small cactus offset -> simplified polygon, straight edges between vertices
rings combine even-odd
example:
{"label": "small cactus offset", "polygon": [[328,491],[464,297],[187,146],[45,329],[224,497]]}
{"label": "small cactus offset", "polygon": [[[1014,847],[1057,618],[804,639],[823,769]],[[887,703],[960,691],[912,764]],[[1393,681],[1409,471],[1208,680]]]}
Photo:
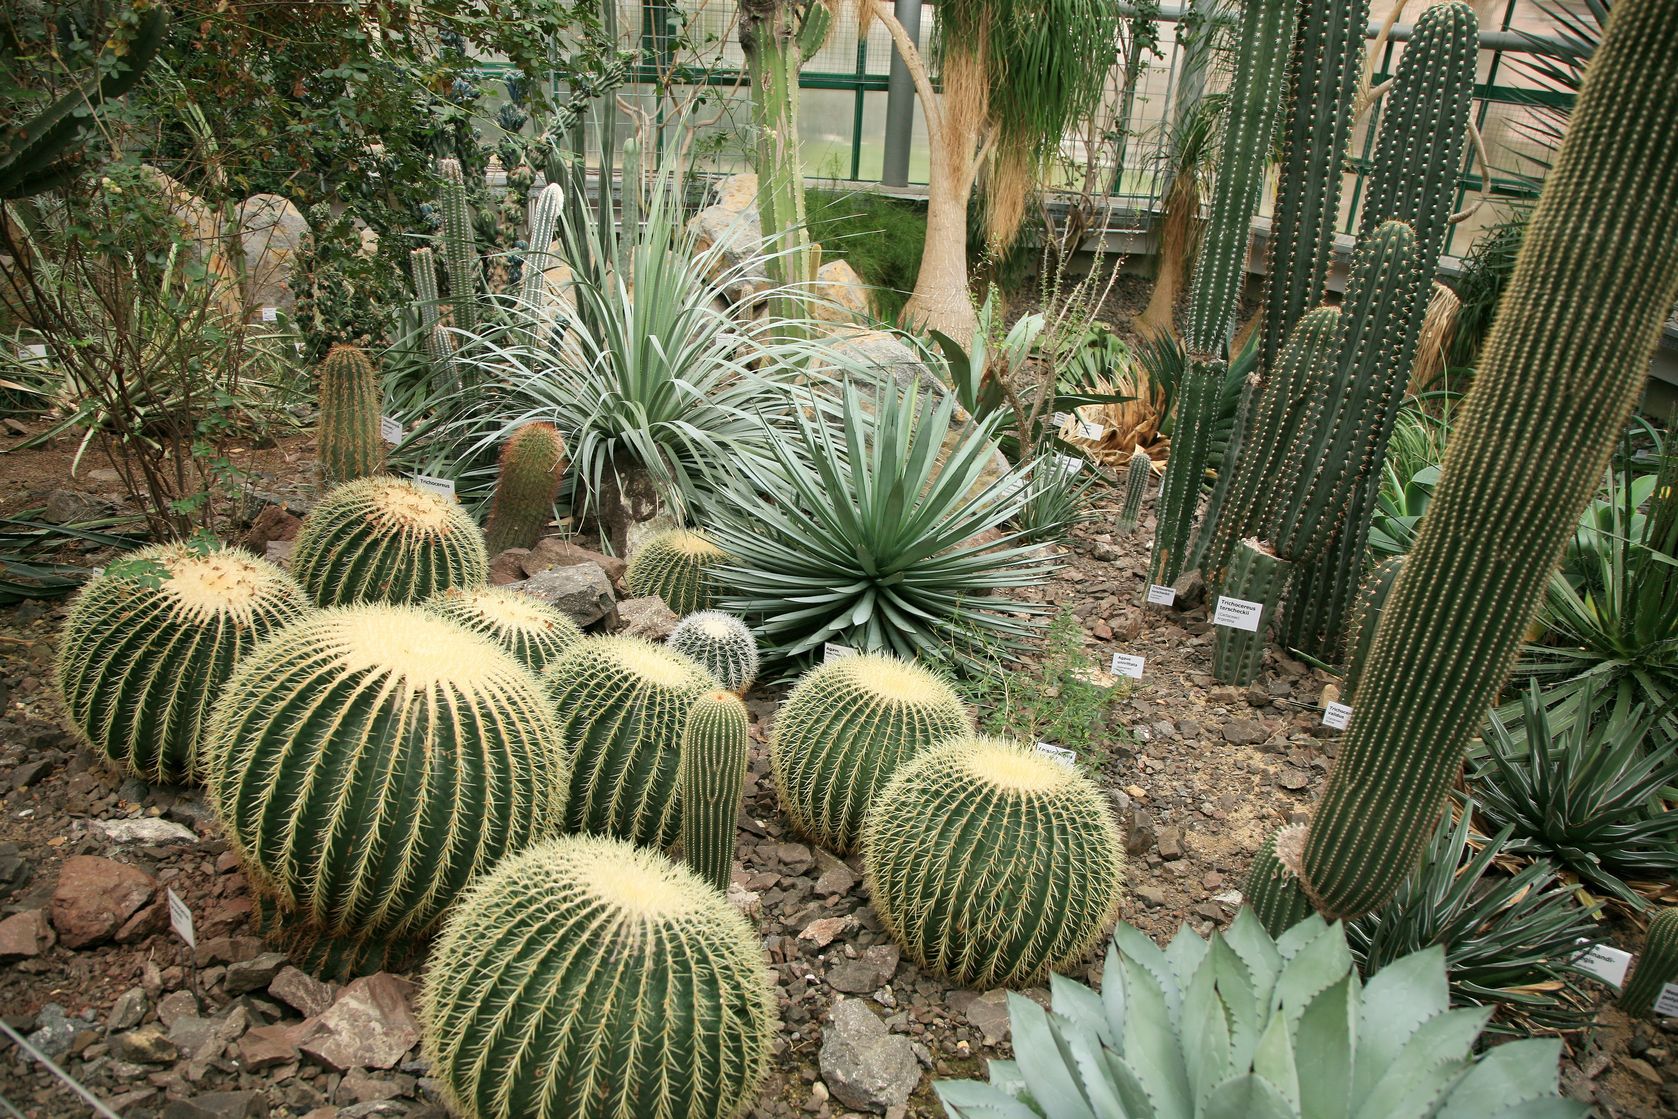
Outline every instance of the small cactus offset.
{"label": "small cactus offset", "polygon": [[708,610],[690,614],[676,625],[667,640],[671,648],[693,659],[713,675],[730,693],[743,694],[755,680],[759,667],[759,651],[753,634],[742,621],[726,613]]}
{"label": "small cactus offset", "polygon": [[1295,824],[1282,828],[1265,841],[1255,856],[1244,890],[1248,903],[1264,928],[1273,937],[1277,937],[1313,913],[1310,901],[1300,887],[1297,870],[1306,836],[1306,825]]}
{"label": "small cactus offset", "polygon": [[383,473],[385,463],[385,447],[381,432],[381,391],[376,369],[364,351],[352,345],[334,344],[319,366],[319,389],[318,456],[322,477],[329,485]]}
{"label": "small cactus offset", "polygon": [[1226,366],[1222,361],[1192,361],[1184,373],[1176,406],[1171,451],[1156,500],[1155,533],[1150,564],[1150,584],[1166,585],[1173,583],[1185,567],[1206,461],[1210,449],[1212,431],[1219,409]]}
{"label": "small cactus offset", "polygon": [[1269,546],[1253,537],[1238,544],[1229,566],[1223,589],[1224,595],[1261,604],[1257,630],[1250,631],[1227,625],[1218,625],[1214,646],[1214,679],[1223,684],[1244,686],[1255,681],[1261,666],[1268,626],[1272,622],[1293,567]]}
{"label": "small cactus offset", "polygon": [[919,665],[886,654],[862,653],[825,663],[803,675],[779,710],[771,732],[770,757],[782,810],[800,833],[833,853],[848,854],[860,843],[865,813],[897,767],[941,742],[972,733],[972,717],[952,687],[942,678]]}
{"label": "small cactus offset", "polygon": [[1149,480],[1152,473],[1152,459],[1141,447],[1137,446],[1130,457],[1127,470],[1125,498],[1118,526],[1120,532],[1128,534],[1135,531],[1139,522]]}
{"label": "small cactus offset", "polygon": [[683,655],[637,637],[586,637],[544,670],[543,683],[558,713],[561,740],[572,761],[571,789],[565,825],[568,831],[617,836],[642,845],[669,848],[679,836],[680,822],[678,773],[687,714],[700,696],[717,688],[717,682],[702,668]]}
{"label": "small cactus offset", "polygon": [[464,331],[472,331],[477,324],[478,277],[481,270],[473,226],[472,215],[460,162],[450,157],[437,161],[442,185],[439,207],[443,217],[442,234],[444,257],[450,285],[449,298],[453,326]]}
{"label": "small cactus offset", "polygon": [[561,260],[552,250],[564,202],[564,191],[556,184],[548,184],[540,193],[531,208],[526,252],[522,266],[520,302],[522,311],[535,322],[541,322],[548,305],[545,271]]}
{"label": "small cactus offset", "polygon": [[863,845],[866,882],[882,923],[909,955],[925,967],[974,987],[1019,986],[1041,980],[1049,970],[1078,960],[1112,923],[1119,906],[1124,849],[1104,794],[1094,783],[1055,759],[1015,743],[980,737],[954,740],[923,753],[900,768],[869,810]]}
{"label": "small cactus offset", "polygon": [[742,701],[730,691],[704,693],[690,708],[681,748],[680,775],[682,850],[686,862],[700,878],[726,894],[732,871],[735,839],[748,761],[749,716]]}
{"label": "small cactus offset", "polygon": [[303,616],[310,606],[300,588],[284,571],[235,549],[204,551],[182,543],[149,546],[113,562],[78,593],[60,638],[54,676],[70,720],[89,743],[127,771],[151,783],[180,783],[199,780],[198,744],[211,707],[241,658],[272,631]]}
{"label": "small cactus offset", "polygon": [[488,576],[488,558],[481,533],[459,505],[402,480],[386,476],[349,481],[330,491],[305,519],[294,546],[291,571],[318,605],[329,606],[361,602],[415,603],[450,587],[482,584]]}
{"label": "small cactus offset", "polygon": [[253,885],[264,930],[302,965],[336,976],[401,965],[467,883],[503,857],[551,834],[563,818],[567,765],[550,708],[534,678],[491,641],[415,607],[359,606],[317,612],[276,632],[245,657],[215,706],[203,745],[209,798]]}
{"label": "small cactus offset", "polygon": [[1357,685],[1364,665],[1368,658],[1386,601],[1403,565],[1404,556],[1390,556],[1365,574],[1359,593],[1354,603],[1348,626],[1347,665],[1345,680],[1345,702],[1354,704]]}
{"label": "small cactus offset", "polygon": [[583,639],[582,631],[571,618],[548,604],[520,592],[486,584],[468,587],[451,587],[422,602],[425,609],[492,639],[538,677],[546,667]]}
{"label": "small cactus offset", "polygon": [[729,559],[728,554],[702,533],[694,530],[676,529],[660,533],[645,542],[630,559],[625,580],[631,596],[658,596],[679,616],[713,608],[719,595],[712,571]]}
{"label": "small cactus offset", "polygon": [[510,548],[530,548],[536,543],[553,515],[553,507],[562,484],[566,461],[566,443],[556,427],[546,422],[533,422],[519,426],[502,446],[498,476],[485,533],[488,551],[492,556]]}
{"label": "small cactus offset", "polygon": [[1668,986],[1678,987],[1678,908],[1665,908],[1655,915],[1650,922],[1642,950],[1621,994],[1620,1005],[1630,1016],[1653,1017],[1657,1001]]}
{"label": "small cactus offset", "polygon": [[736,1119],[751,1106],[766,1075],[776,1028],[775,995],[757,934],[728,902],[689,871],[658,854],[618,840],[569,836],[549,841],[502,862],[464,896],[437,939],[419,999],[426,1055],[452,1112],[466,1119]]}

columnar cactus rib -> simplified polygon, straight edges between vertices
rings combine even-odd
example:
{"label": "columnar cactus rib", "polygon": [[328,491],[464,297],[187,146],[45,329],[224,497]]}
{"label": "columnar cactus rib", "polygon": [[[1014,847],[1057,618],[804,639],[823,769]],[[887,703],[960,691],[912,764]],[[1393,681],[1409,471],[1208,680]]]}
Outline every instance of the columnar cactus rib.
{"label": "columnar cactus rib", "polygon": [[532,422],[520,426],[508,437],[501,451],[498,477],[485,534],[488,553],[494,555],[509,548],[528,548],[535,545],[553,514],[554,503],[562,485],[566,460],[566,443],[556,427],[546,422]]}
{"label": "columnar cactus rib", "polygon": [[975,987],[1018,986],[1041,979],[1048,970],[1080,958],[1115,919],[1122,880],[1123,846],[1103,793],[1091,781],[1054,759],[1015,743],[981,737],[958,739],[928,751],[902,766],[868,812],[863,848],[866,881],[881,921],[903,948],[923,966]]}
{"label": "columnar cactus rib", "polygon": [[781,807],[800,834],[841,855],[853,851],[861,838],[865,813],[898,767],[939,743],[972,733],[972,718],[954,690],[945,680],[915,663],[884,654],[864,653],[825,663],[804,674],[781,707],[771,731],[770,757]]}
{"label": "columnar cactus rib", "polygon": [[[409,258],[415,296],[415,303],[426,346],[430,346],[432,332],[440,323],[440,295],[438,286],[434,253],[431,247],[421,247],[411,250]],[[432,354],[432,360],[438,360],[437,354]]]}
{"label": "columnar cactus rib", "polygon": [[1302,850],[1306,832],[1305,826],[1296,824],[1282,828],[1265,841],[1255,856],[1244,891],[1249,904],[1268,934],[1277,937],[1312,914],[1311,903],[1300,887],[1296,869]]}
{"label": "columnar cactus rib", "polygon": [[561,261],[552,250],[564,201],[564,192],[558,184],[549,184],[543,188],[531,209],[529,233],[521,280],[521,310],[533,320],[540,322],[548,303],[545,270]]}
{"label": "columnar cactus rib", "polygon": [[1382,905],[1413,867],[1473,733],[1506,677],[1547,582],[1597,483],[1637,397],[1662,325],[1678,295],[1678,133],[1668,126],[1678,115],[1678,6],[1664,0],[1626,0],[1615,5],[1601,45],[1592,59],[1557,162],[1546,182],[1472,387],[1462,407],[1434,499],[1399,578],[1361,679],[1353,721],[1310,829],[1301,877],[1317,908],[1332,917],[1354,917]]}
{"label": "columnar cactus rib", "polygon": [[1133,452],[1128,463],[1125,498],[1119,523],[1119,530],[1124,533],[1134,532],[1139,522],[1149,480],[1152,473],[1152,459],[1139,445]]}
{"label": "columnar cactus rib", "polygon": [[572,619],[550,605],[517,591],[486,585],[468,587],[451,587],[422,602],[425,609],[493,640],[538,677],[546,667],[583,639],[583,632]]}
{"label": "columnar cactus rib", "polygon": [[775,999],[756,933],[726,900],[688,871],[657,854],[614,839],[565,836],[502,862],[465,895],[437,939],[420,998],[425,1052],[454,1112],[471,1119],[735,1119],[753,1103],[766,1072],[776,1026]]}
{"label": "columnar cactus rib", "polygon": [[1356,690],[1364,666],[1368,659],[1383,610],[1404,561],[1404,556],[1391,556],[1365,574],[1348,623],[1348,652],[1344,694],[1348,703],[1355,703]]}
{"label": "columnar cactus rib", "polygon": [[1654,916],[1650,923],[1642,950],[1621,994],[1620,1005],[1630,1015],[1641,1017],[1654,1017],[1654,1007],[1666,985],[1678,983],[1678,908],[1665,908]]}
{"label": "columnar cactus rib", "polygon": [[1225,370],[1225,362],[1192,360],[1183,375],[1178,397],[1171,452],[1156,501],[1156,523],[1150,570],[1150,583],[1162,585],[1172,584],[1184,568],[1212,433],[1220,403]]}
{"label": "columnar cactus rib", "polygon": [[561,740],[572,761],[571,788],[565,826],[568,831],[617,836],[644,845],[668,848],[678,839],[680,824],[678,775],[683,735],[689,710],[700,696],[717,688],[717,682],[692,660],[665,647],[638,638],[615,636],[583,639],[545,669],[542,681],[558,713]]}
{"label": "columnar cactus rib", "polygon": [[413,603],[450,587],[479,585],[487,579],[488,559],[481,533],[459,505],[393,477],[372,477],[347,482],[330,491],[306,518],[294,546],[291,571],[318,605],[329,606],[361,602]]}
{"label": "columnar cactus rib", "polygon": [[1214,648],[1214,676],[1220,683],[1244,686],[1255,680],[1261,667],[1268,626],[1272,622],[1293,567],[1259,539],[1248,539],[1238,544],[1228,570],[1223,592],[1232,597],[1260,603],[1262,607],[1257,631],[1247,631],[1228,626],[1218,626]]}
{"label": "columnar cactus rib", "polygon": [[450,283],[449,302],[454,327],[466,331],[472,331],[477,325],[477,284],[480,268],[469,203],[460,162],[450,157],[437,161],[442,187],[438,204],[443,216],[443,250]]}
{"label": "columnar cactus rib", "polygon": [[749,716],[741,699],[729,692],[720,691],[703,694],[689,710],[681,750],[680,785],[683,856],[698,876],[721,892],[727,891],[732,870],[735,838],[748,761]]}
{"label": "columnar cactus rib", "polygon": [[317,612],[276,632],[245,657],[215,706],[204,742],[208,795],[259,897],[270,935],[310,965],[338,975],[397,963],[421,939],[470,880],[505,856],[549,835],[563,818],[568,768],[552,713],[534,677],[492,642],[415,607],[357,606]]}
{"label": "columnar cactus rib", "polygon": [[755,680],[759,667],[759,650],[751,630],[737,617],[718,611],[700,611],[684,618],[675,626],[667,640],[671,648],[693,659],[713,675],[729,691],[742,695]]}
{"label": "columnar cactus rib", "polygon": [[115,562],[78,592],[61,635],[55,665],[55,681],[72,723],[91,745],[129,772],[151,782],[176,783],[199,780],[198,751],[202,728],[216,699],[241,658],[272,631],[303,616],[309,605],[300,587],[281,569],[236,550],[203,551],[178,543],[149,546]]}
{"label": "columnar cactus rib", "polygon": [[319,391],[318,456],[323,478],[329,485],[382,473],[386,461],[381,429],[381,391],[375,368],[364,351],[352,345],[334,344],[319,367]]}
{"label": "columnar cactus rib", "polygon": [[632,596],[658,596],[679,616],[714,607],[719,593],[713,570],[729,560],[728,554],[700,531],[677,529],[661,533],[651,538],[631,557],[626,574],[626,583]]}

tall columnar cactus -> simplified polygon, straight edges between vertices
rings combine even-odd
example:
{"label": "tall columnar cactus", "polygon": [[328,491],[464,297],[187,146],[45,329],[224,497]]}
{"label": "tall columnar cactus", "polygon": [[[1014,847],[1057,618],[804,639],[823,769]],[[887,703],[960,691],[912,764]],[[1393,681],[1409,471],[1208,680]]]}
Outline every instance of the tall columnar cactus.
{"label": "tall columnar cactus", "polygon": [[547,184],[538,196],[531,209],[526,252],[522,268],[520,302],[523,311],[535,321],[540,322],[549,304],[544,271],[561,260],[552,250],[565,200],[562,188],[556,184]]}
{"label": "tall columnar cactus", "polygon": [[505,856],[553,833],[563,817],[568,767],[551,710],[534,677],[491,641],[415,607],[356,606],[315,613],[281,629],[245,656],[215,705],[203,744],[209,797],[258,896],[258,913],[268,933],[305,965],[333,975],[400,965],[469,881]]}
{"label": "tall columnar cactus", "polygon": [[865,812],[898,767],[942,741],[970,734],[973,719],[949,683],[917,664],[884,654],[864,653],[821,664],[802,677],[781,707],[771,731],[770,755],[781,807],[797,830],[826,849],[842,854],[853,851],[861,838]]}
{"label": "tall columnar cactus", "polygon": [[490,638],[536,675],[584,638],[582,631],[572,619],[552,606],[517,591],[482,584],[468,587],[451,587],[424,601],[423,607],[468,629]]}
{"label": "tall columnar cactus", "polygon": [[330,485],[383,472],[385,461],[385,447],[381,432],[381,392],[376,370],[364,351],[352,345],[333,344],[319,367],[319,418],[317,434],[318,456],[323,479]]}
{"label": "tall columnar cactus", "polygon": [[749,716],[741,699],[728,691],[704,693],[690,708],[682,742],[679,774],[683,858],[700,878],[726,894],[732,870],[735,839],[748,761]]}
{"label": "tall columnar cactus", "polygon": [[318,605],[329,606],[360,602],[414,603],[450,587],[479,585],[487,579],[488,559],[482,535],[459,505],[400,479],[384,476],[349,481],[328,492],[305,519],[293,550],[291,571]]}
{"label": "tall columnar cactus", "polygon": [[1183,374],[1176,403],[1171,452],[1155,503],[1155,532],[1150,563],[1149,583],[1168,586],[1180,575],[1186,563],[1204,469],[1221,400],[1225,367],[1222,361],[1192,361]]}
{"label": "tall columnar cactus", "polygon": [[982,737],[958,739],[928,751],[900,768],[868,812],[863,848],[866,881],[881,921],[903,948],[923,966],[976,987],[1015,986],[1040,980],[1049,969],[1080,958],[1113,921],[1119,905],[1124,849],[1104,795],[1094,783],[1055,759],[1015,743]]}
{"label": "tall columnar cactus", "polygon": [[1457,420],[1436,493],[1398,580],[1359,683],[1355,714],[1309,831],[1300,878],[1318,909],[1334,919],[1367,913],[1389,899],[1417,861],[1469,742],[1510,670],[1521,638],[1635,403],[1663,323],[1678,297],[1678,135],[1668,126],[1678,113],[1678,6],[1664,0],[1625,0],[1615,5],[1601,44],[1590,62],[1566,138],[1542,191],[1474,381]]}
{"label": "tall columnar cactus", "polygon": [[1311,904],[1299,886],[1297,872],[1306,834],[1306,826],[1295,824],[1280,829],[1263,843],[1254,858],[1244,892],[1250,906],[1267,932],[1274,938],[1312,914]]}
{"label": "tall columnar cactus", "polygon": [[646,541],[630,559],[625,581],[632,596],[658,596],[679,616],[714,607],[719,594],[713,571],[728,560],[728,554],[700,531],[677,529],[660,533]]}
{"label": "tall columnar cactus", "polygon": [[1121,533],[1133,533],[1139,522],[1149,480],[1152,473],[1152,460],[1145,450],[1137,446],[1130,457],[1127,469],[1125,498],[1118,526]]}
{"label": "tall columnar cactus", "polygon": [[685,656],[637,637],[585,638],[544,670],[543,683],[558,712],[562,741],[572,760],[571,791],[566,819],[566,830],[618,836],[639,844],[668,848],[677,840],[680,824],[678,773],[687,714],[700,696],[718,687],[711,675]]}
{"label": "tall columnar cactus", "polygon": [[719,611],[701,611],[684,617],[673,629],[668,639],[670,647],[694,660],[716,677],[726,690],[742,695],[755,680],[759,666],[759,653],[756,641],[749,628],[736,617]]}
{"label": "tall columnar cactus", "polygon": [[477,326],[477,304],[480,267],[470,206],[460,162],[450,157],[437,161],[441,185],[439,205],[443,217],[442,236],[444,256],[450,286],[449,297],[453,326],[468,332]]}
{"label": "tall columnar cactus", "polygon": [[[439,326],[441,319],[441,298],[437,282],[435,254],[429,246],[422,246],[411,250],[409,259],[415,297],[415,304],[425,346],[432,347],[432,331]],[[430,356],[435,363],[443,357],[431,351]]]}
{"label": "tall columnar cactus", "polygon": [[756,933],[725,899],[685,869],[652,852],[612,839],[565,836],[502,862],[463,898],[436,941],[420,998],[425,1052],[455,1114],[478,1119],[736,1119],[752,1104],[767,1070],[776,1027],[774,993]]}
{"label": "tall columnar cactus", "polygon": [[1642,950],[1621,994],[1620,1005],[1629,1014],[1640,1017],[1652,1017],[1657,1000],[1668,985],[1678,985],[1678,908],[1665,908],[1653,917],[1649,925]]}
{"label": "tall columnar cactus", "polygon": [[493,556],[509,548],[529,548],[535,545],[553,514],[554,503],[561,488],[566,461],[566,443],[554,425],[544,422],[533,422],[519,426],[502,446],[498,476],[485,533],[488,552]]}
{"label": "tall columnar cactus", "polygon": [[1391,556],[1365,574],[1359,593],[1354,602],[1348,626],[1347,654],[1344,693],[1346,703],[1355,703],[1355,694],[1363,667],[1369,656],[1385,605],[1404,561],[1404,556]]}
{"label": "tall columnar cactus", "polygon": [[55,680],[71,721],[90,744],[130,772],[150,782],[173,783],[199,780],[198,745],[209,710],[240,659],[273,630],[304,615],[309,606],[299,586],[284,572],[239,550],[203,550],[180,543],[154,545],[113,562],[78,593],[61,635],[55,665]]}

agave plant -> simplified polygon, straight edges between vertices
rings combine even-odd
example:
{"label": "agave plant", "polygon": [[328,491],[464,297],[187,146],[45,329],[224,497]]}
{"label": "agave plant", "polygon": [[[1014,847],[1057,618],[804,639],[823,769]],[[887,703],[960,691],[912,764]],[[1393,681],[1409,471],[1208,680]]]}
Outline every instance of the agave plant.
{"label": "agave plant", "polygon": [[719,569],[719,581],[729,589],[720,608],[751,620],[770,658],[797,657],[834,640],[864,650],[966,658],[982,638],[1007,647],[1032,634],[1044,608],[1009,597],[1005,591],[1044,583],[1054,569],[1016,533],[997,529],[1018,514],[1030,491],[1030,468],[1010,467],[994,450],[995,416],[959,426],[952,423],[954,400],[882,383],[866,396],[849,380],[843,388],[838,418],[816,405],[796,417],[797,441],[789,446],[770,444],[774,465],[745,463],[756,485],[738,488],[711,528],[716,542],[736,559]]}
{"label": "agave plant", "polygon": [[1120,923],[1108,951],[1101,992],[1054,975],[1048,1011],[1018,993],[1008,995],[1015,1060],[989,1062],[989,1082],[941,1081],[934,1088],[954,1119],[1238,1119],[1351,1119],[1355,1116],[1454,1119],[1584,1116],[1587,1107],[1558,1097],[1559,1039],[1518,1039],[1476,1055],[1473,1044],[1491,1012],[1481,1007],[1450,1009],[1443,950],[1434,947],[1403,957],[1361,982],[1342,928],[1313,915],[1272,941],[1250,910],[1242,910],[1229,930],[1205,942],[1184,927],[1163,951],[1132,927]]}

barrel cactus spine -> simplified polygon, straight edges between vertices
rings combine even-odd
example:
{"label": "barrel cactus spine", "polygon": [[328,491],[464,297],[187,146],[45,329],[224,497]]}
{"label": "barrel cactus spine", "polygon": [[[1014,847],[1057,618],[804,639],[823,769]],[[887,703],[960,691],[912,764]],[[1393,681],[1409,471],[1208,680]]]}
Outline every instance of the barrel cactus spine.
{"label": "barrel cactus spine", "polygon": [[679,616],[714,608],[718,594],[713,570],[728,560],[728,555],[702,532],[685,529],[675,529],[660,533],[647,540],[630,559],[626,574],[626,583],[632,596],[658,596]]}
{"label": "barrel cactus spine", "polygon": [[294,546],[291,571],[319,606],[365,602],[413,603],[450,587],[480,585],[488,576],[488,558],[481,533],[459,505],[402,480],[386,476],[351,480],[329,491],[305,519]]}
{"label": "barrel cactus spine", "polygon": [[551,606],[523,593],[486,584],[469,587],[451,587],[421,603],[427,610],[492,639],[534,674],[540,675],[546,667],[583,638],[583,632],[570,617]]}
{"label": "barrel cactus spine", "polygon": [[1311,904],[1299,884],[1297,867],[1302,856],[1307,827],[1301,823],[1283,827],[1267,839],[1254,857],[1244,891],[1249,904],[1265,929],[1274,938],[1313,914]]}
{"label": "barrel cactus spine", "polygon": [[59,640],[54,677],[70,720],[87,742],[126,771],[152,783],[181,783],[199,780],[198,743],[212,706],[240,659],[270,632],[303,616],[310,607],[302,591],[284,571],[241,551],[173,543],[149,546],[112,563],[78,593]]}
{"label": "barrel cactus spine", "polygon": [[375,368],[365,352],[355,346],[334,344],[319,366],[319,393],[318,456],[324,481],[333,484],[382,473],[386,461],[381,429],[381,392]]}
{"label": "barrel cactus spine", "polygon": [[1137,446],[1130,457],[1127,468],[1125,497],[1119,522],[1119,530],[1124,533],[1134,532],[1139,522],[1149,480],[1152,473],[1152,459],[1141,447]]}
{"label": "barrel cactus spine", "polygon": [[1046,972],[1080,958],[1114,921],[1121,891],[1124,849],[1103,792],[1073,769],[1028,747],[992,738],[967,737],[934,748],[901,766],[869,810],[863,844],[865,877],[880,920],[907,953],[923,966],[975,987],[1017,986],[1040,980]]}
{"label": "barrel cactus spine", "polygon": [[493,556],[509,548],[530,548],[537,542],[553,514],[554,503],[559,493],[567,460],[565,439],[551,423],[533,422],[520,426],[506,439],[501,451],[498,477],[485,534],[488,552]]}
{"label": "barrel cactus spine", "polygon": [[848,855],[860,842],[866,810],[898,767],[939,743],[972,733],[972,717],[952,687],[943,678],[920,665],[885,654],[863,653],[818,665],[800,679],[781,707],[771,730],[770,758],[781,807],[798,832],[830,851]]}
{"label": "barrel cactus spine", "polygon": [[445,264],[450,282],[449,303],[454,327],[466,331],[473,330],[477,324],[478,277],[480,269],[471,212],[461,165],[457,159],[445,158],[437,161],[441,187],[439,206],[443,219],[442,236]]}
{"label": "barrel cactus spine", "polygon": [[1356,688],[1364,665],[1368,658],[1385,604],[1403,564],[1403,556],[1389,557],[1365,574],[1358,596],[1354,603],[1348,626],[1347,661],[1344,692],[1347,703],[1355,703]]}
{"label": "barrel cactus spine", "polygon": [[264,930],[303,964],[334,976],[402,965],[467,882],[503,857],[553,833],[564,816],[567,766],[552,712],[535,678],[490,640],[413,606],[365,605],[316,612],[281,629],[248,653],[217,701],[203,742],[209,799],[253,885]]}
{"label": "barrel cactus spine", "polygon": [[681,748],[679,777],[683,858],[699,877],[725,894],[731,877],[735,838],[748,763],[749,716],[742,701],[730,691],[704,693],[690,708]]}
{"label": "barrel cactus spine", "polygon": [[426,1055],[453,1111],[466,1119],[737,1119],[753,1102],[766,1073],[776,1026],[775,999],[757,935],[725,899],[686,869],[653,852],[608,838],[567,836],[546,842],[501,863],[468,891],[437,938],[419,1000]]}
{"label": "barrel cactus spine", "polygon": [[675,626],[667,640],[672,648],[696,661],[718,679],[726,690],[742,695],[756,679],[760,661],[757,643],[750,629],[736,617],[719,611],[707,610],[688,615]]}
{"label": "barrel cactus spine", "polygon": [[1654,1017],[1656,1004],[1666,987],[1678,984],[1678,908],[1664,908],[1650,920],[1642,950],[1621,994],[1620,1005],[1630,1015],[1641,1017]]}

